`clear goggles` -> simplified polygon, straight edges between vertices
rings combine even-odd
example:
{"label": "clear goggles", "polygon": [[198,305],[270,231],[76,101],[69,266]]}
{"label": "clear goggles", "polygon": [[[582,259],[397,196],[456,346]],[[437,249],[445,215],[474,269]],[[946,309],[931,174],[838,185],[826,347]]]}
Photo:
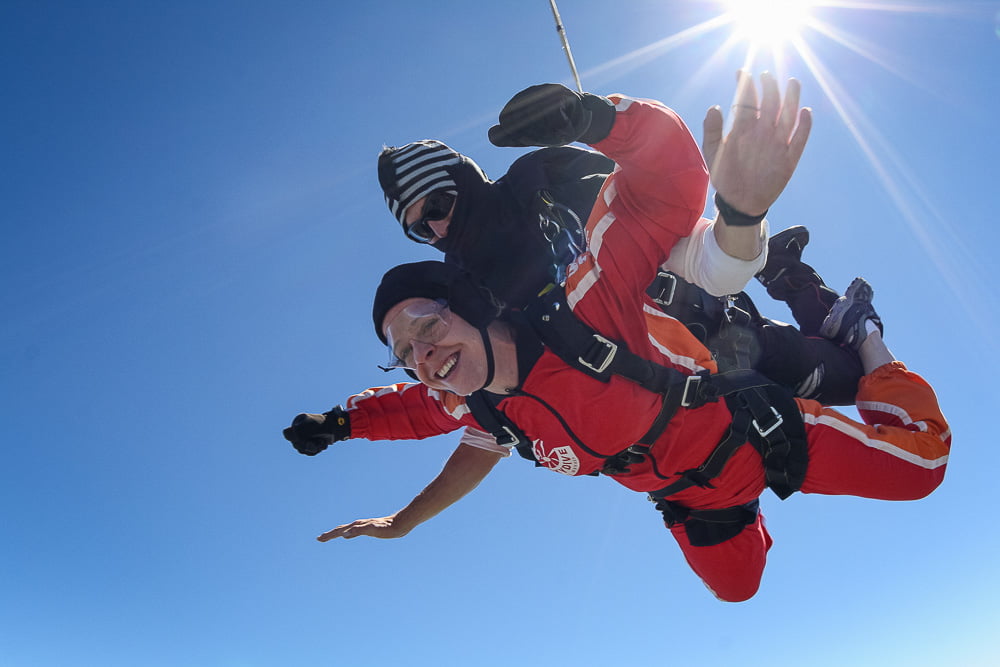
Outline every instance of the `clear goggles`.
{"label": "clear goggles", "polygon": [[453,314],[444,300],[423,301],[408,306],[399,312],[386,327],[386,334],[389,360],[384,369],[397,368],[415,370],[417,365],[413,348],[414,341],[431,346],[438,343],[448,334]]}

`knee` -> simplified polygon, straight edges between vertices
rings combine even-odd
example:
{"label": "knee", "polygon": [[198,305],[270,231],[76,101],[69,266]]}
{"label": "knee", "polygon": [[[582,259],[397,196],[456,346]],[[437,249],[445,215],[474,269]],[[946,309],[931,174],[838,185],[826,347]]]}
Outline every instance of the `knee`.
{"label": "knee", "polygon": [[924,499],[937,489],[942,483],[944,476],[944,467],[928,471],[918,476],[911,476],[907,478],[900,477],[895,480],[887,496],[888,500],[911,501]]}
{"label": "knee", "polygon": [[939,487],[943,480],[944,472],[942,468],[940,474],[936,474],[927,479],[923,485],[914,489],[915,494],[912,500],[919,500],[927,497]]}
{"label": "knee", "polygon": [[760,580],[753,581],[730,583],[723,586],[718,586],[714,589],[706,582],[704,582],[706,587],[719,600],[724,602],[735,603],[747,601],[755,595],[759,589],[760,584]]}

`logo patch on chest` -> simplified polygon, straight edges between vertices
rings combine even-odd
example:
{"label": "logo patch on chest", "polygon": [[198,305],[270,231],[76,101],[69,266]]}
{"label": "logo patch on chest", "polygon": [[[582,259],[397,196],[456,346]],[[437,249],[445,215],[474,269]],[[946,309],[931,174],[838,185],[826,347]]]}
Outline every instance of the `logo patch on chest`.
{"label": "logo patch on chest", "polygon": [[540,464],[556,472],[568,475],[575,475],[579,473],[580,467],[580,461],[570,446],[547,448],[542,440],[533,440],[533,452],[535,457]]}

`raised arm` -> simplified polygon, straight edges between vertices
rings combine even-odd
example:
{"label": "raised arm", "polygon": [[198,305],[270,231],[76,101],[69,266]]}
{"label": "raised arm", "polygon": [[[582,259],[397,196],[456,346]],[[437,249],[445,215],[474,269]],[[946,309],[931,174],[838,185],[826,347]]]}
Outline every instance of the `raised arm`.
{"label": "raised arm", "polygon": [[389,516],[357,520],[324,533],[317,538],[321,543],[340,537],[348,539],[364,536],[386,539],[403,537],[420,524],[432,518],[470,492],[488,475],[499,460],[503,457],[501,453],[464,444],[460,444],[446,463],[440,474],[404,508]]}
{"label": "raised arm", "polygon": [[724,115],[718,106],[709,109],[704,120],[703,150],[713,185],[717,191],[716,203],[720,211],[714,233],[720,248],[733,257],[748,260],[756,258],[763,248],[762,219],[788,183],[802,154],[811,129],[811,109],[799,107],[800,85],[796,79],[790,79],[783,100],[776,79],[768,72],[761,74],[761,94],[759,100],[756,87],[749,73],[742,70],[738,72],[731,131],[723,138]]}
{"label": "raised arm", "polygon": [[542,84],[530,87],[516,94],[501,111],[498,124],[489,131],[490,141],[499,146],[556,145],[577,141],[589,144],[613,160],[619,166],[608,179],[592,210],[588,224],[588,240],[593,261],[605,269],[615,264],[614,251],[607,252],[608,247],[617,246],[629,259],[615,267],[634,285],[637,294],[644,290],[678,239],[691,233],[704,208],[708,184],[708,174],[697,143],[680,116],[659,102],[615,94],[607,97],[578,93],[558,84]]}

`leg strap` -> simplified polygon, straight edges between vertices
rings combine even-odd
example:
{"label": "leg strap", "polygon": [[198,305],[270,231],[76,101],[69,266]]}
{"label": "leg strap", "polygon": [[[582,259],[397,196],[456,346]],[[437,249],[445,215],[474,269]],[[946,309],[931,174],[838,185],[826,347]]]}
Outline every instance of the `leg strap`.
{"label": "leg strap", "polygon": [[679,523],[684,525],[685,531],[692,546],[714,546],[735,537],[748,525],[754,523],[759,512],[759,501],[755,499],[747,504],[720,509],[707,509],[697,510],[689,509],[677,503],[663,499],[658,499],[655,506],[662,513],[667,526],[671,527]]}

